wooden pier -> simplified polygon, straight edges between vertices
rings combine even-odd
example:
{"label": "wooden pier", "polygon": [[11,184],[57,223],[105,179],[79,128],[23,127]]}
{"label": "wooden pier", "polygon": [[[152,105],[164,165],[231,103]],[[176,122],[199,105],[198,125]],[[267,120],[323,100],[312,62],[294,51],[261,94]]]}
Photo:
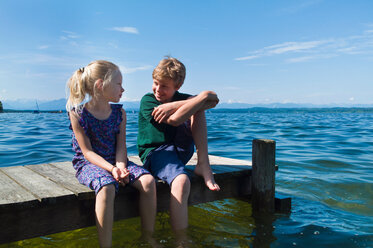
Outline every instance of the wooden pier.
{"label": "wooden pier", "polygon": [[[71,162],[59,162],[46,164],[6,167],[0,168],[0,243],[6,243],[95,225],[94,210],[95,195],[93,191],[78,183]],[[275,207],[281,210],[289,211],[291,202],[289,198],[275,200],[274,191],[275,153],[274,141],[268,140],[253,140],[253,167],[251,162],[241,160],[219,157],[210,155],[210,160],[215,179],[222,189],[218,193],[208,190],[201,177],[196,176],[192,173],[189,205],[198,204],[231,197],[252,197],[254,210],[273,212]],[[119,220],[138,216],[138,193],[134,188],[126,186],[120,188],[115,200],[115,208],[114,219]],[[159,180],[157,184],[157,211],[165,211],[169,209],[170,190],[167,184]],[[193,171],[196,161],[195,155],[187,165],[188,170]],[[132,156],[128,159],[138,164],[142,164],[137,156]]]}

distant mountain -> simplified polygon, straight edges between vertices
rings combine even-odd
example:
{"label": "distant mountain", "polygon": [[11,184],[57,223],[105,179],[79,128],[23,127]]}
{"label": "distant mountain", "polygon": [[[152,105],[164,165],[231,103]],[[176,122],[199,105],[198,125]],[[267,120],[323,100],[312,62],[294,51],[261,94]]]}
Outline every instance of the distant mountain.
{"label": "distant mountain", "polygon": [[321,104],[301,103],[303,104],[293,103],[277,103],[259,104],[237,103],[219,103],[216,109],[234,109],[255,108],[337,108],[335,107],[351,108],[355,107],[362,108],[372,108],[373,104]]}
{"label": "distant mountain", "polygon": [[66,99],[62,99],[55,100],[44,102],[39,103],[39,106],[40,110],[64,110],[66,109],[65,104],[66,106]]}
{"label": "distant mountain", "polygon": [[[259,108],[274,108],[272,109],[281,108],[336,108],[340,107],[347,108],[372,108],[373,104],[325,104],[321,105],[306,103],[302,104],[292,103],[277,103],[259,104],[237,103],[219,103],[216,109],[236,109]],[[36,100],[26,100],[23,99],[19,100],[2,100],[4,110],[37,110]],[[41,101],[41,100],[37,102],[41,111],[54,111],[65,110],[66,99],[62,98],[57,100],[45,101]],[[126,101],[121,103],[126,110],[139,110],[140,105],[140,101]]]}
{"label": "distant mountain", "polygon": [[[36,100],[23,99],[17,100],[4,100],[2,101],[3,105],[3,108],[7,110],[36,110],[37,108],[37,103],[39,107],[39,110],[44,111],[57,111],[62,110],[63,112],[66,108],[65,109],[66,102],[67,100],[63,98],[60,99],[48,101],[44,100],[45,101],[38,100],[36,104]],[[140,106],[140,102],[138,101],[131,101],[129,102],[121,102],[121,103],[125,109],[132,110],[138,110]]]}
{"label": "distant mountain", "polygon": [[122,105],[123,103],[123,108],[127,110],[139,110],[140,106],[140,102],[138,101],[132,101],[128,102],[121,102]]}
{"label": "distant mountain", "polygon": [[66,99],[62,99],[47,101],[45,100],[39,101],[27,99],[13,100],[4,100],[3,103],[3,108],[9,110],[37,110],[37,105],[39,106],[39,110],[43,111],[54,110],[65,110]]}

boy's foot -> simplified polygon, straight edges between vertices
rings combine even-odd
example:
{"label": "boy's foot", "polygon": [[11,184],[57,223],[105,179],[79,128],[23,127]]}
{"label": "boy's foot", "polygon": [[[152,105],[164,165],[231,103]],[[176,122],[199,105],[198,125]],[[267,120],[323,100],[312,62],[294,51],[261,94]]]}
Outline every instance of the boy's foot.
{"label": "boy's foot", "polygon": [[219,185],[215,182],[214,177],[212,173],[211,169],[209,165],[205,166],[203,166],[199,164],[197,164],[194,171],[195,174],[203,177],[206,185],[210,190],[215,191],[219,191],[220,189]]}
{"label": "boy's foot", "polygon": [[142,236],[139,238],[147,244],[151,246],[153,248],[162,248],[163,246],[156,241],[153,236],[152,233],[144,230],[142,232]]}

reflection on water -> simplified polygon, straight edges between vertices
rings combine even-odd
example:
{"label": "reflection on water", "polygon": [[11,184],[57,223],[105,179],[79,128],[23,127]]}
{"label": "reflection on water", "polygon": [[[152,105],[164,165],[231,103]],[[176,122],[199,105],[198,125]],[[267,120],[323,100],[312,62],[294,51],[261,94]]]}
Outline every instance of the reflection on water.
{"label": "reflection on water", "polygon": [[[184,244],[188,247],[267,247],[276,239],[273,234],[276,215],[269,216],[267,215],[262,216],[256,215],[252,216],[251,205],[248,201],[234,199],[228,199],[189,207],[189,219],[190,223],[187,234],[187,240]],[[23,247],[27,246],[44,247],[98,247],[96,227],[90,227],[72,231],[7,244],[6,247]],[[113,247],[151,247],[147,242],[141,239],[140,224],[140,218],[129,219],[115,222],[113,230]],[[157,243],[163,247],[176,247],[176,242],[169,224],[169,216],[167,212],[157,214],[156,231],[154,235]]]}
{"label": "reflection on water", "polygon": [[[290,215],[277,213],[269,215],[252,214],[251,204],[247,201],[242,199],[226,199],[189,207],[189,219],[190,223],[188,231],[187,247],[264,247],[372,247],[373,235],[356,235],[345,232],[341,232],[330,227],[322,226],[317,223],[304,225],[304,219],[318,219],[316,215],[329,218],[328,213],[324,213],[328,208],[314,209],[313,203],[296,199],[304,208]],[[12,247],[98,247],[96,228],[90,227],[72,231],[16,242],[0,246],[1,248]],[[132,218],[115,222],[113,230],[113,247],[151,247],[147,242],[141,239],[140,218]],[[167,213],[159,213],[157,217],[155,237],[156,242],[163,247],[176,247],[175,238],[172,233],[169,223],[169,217]]]}

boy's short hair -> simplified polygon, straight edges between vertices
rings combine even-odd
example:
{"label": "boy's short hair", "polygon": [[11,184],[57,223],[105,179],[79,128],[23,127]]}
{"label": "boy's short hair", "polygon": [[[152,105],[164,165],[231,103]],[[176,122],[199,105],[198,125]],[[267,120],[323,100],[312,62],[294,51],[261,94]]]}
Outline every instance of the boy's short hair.
{"label": "boy's short hair", "polygon": [[157,66],[153,71],[153,79],[159,80],[170,79],[174,81],[177,87],[181,87],[183,83],[186,75],[186,70],[184,64],[175,58],[169,57],[164,58],[166,59],[161,60]]}

